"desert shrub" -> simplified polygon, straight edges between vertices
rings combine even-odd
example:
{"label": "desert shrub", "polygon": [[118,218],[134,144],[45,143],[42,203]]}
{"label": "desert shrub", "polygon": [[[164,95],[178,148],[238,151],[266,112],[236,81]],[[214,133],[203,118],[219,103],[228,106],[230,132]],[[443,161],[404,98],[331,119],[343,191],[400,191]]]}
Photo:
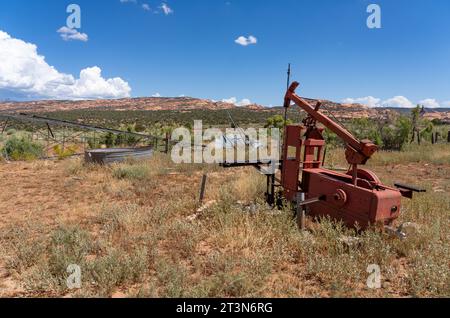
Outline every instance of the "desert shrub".
{"label": "desert shrub", "polygon": [[370,120],[367,118],[363,118],[357,119],[352,120],[351,125],[351,130],[354,136],[359,139],[368,139],[375,143],[375,144],[379,146],[383,146],[382,136],[380,132],[379,125],[376,121]]}
{"label": "desert shrub", "polygon": [[[106,145],[109,149],[117,146],[135,146],[139,141],[139,137],[133,135],[125,134],[115,134],[108,132],[109,133],[102,134],[95,139],[91,137],[87,139],[88,144],[91,149],[99,148],[102,145]],[[133,133],[135,133],[136,129],[134,125],[127,125],[126,131]],[[135,126],[140,128],[138,129],[143,129],[143,126]]]}
{"label": "desert shrub", "polygon": [[100,293],[108,296],[114,289],[114,288],[126,283],[130,283],[131,284],[140,282],[144,276],[143,275],[147,269],[147,250],[144,248],[138,249],[129,254],[122,250],[112,249],[104,256],[95,259],[87,264],[87,273],[89,276],[91,281],[100,288]]}
{"label": "desert shrub", "polygon": [[16,130],[14,129],[9,129],[6,131],[6,135],[9,136],[11,136],[15,134],[16,134]]}
{"label": "desert shrub", "polygon": [[19,138],[14,136],[7,140],[2,150],[2,154],[6,157],[13,160],[32,160],[40,158],[43,154],[44,147],[40,144],[36,143],[25,137]]}
{"label": "desert shrub", "polygon": [[162,258],[156,262],[157,276],[159,283],[163,286],[162,297],[180,298],[185,296],[186,284],[188,273],[184,266],[181,264],[174,263],[163,258]]}
{"label": "desert shrub", "polygon": [[83,160],[78,158],[74,160],[69,160],[65,163],[64,168],[65,172],[70,175],[80,175],[84,170],[86,168],[91,167],[87,164],[84,164]]}
{"label": "desert shrub", "polygon": [[73,145],[66,147],[63,148],[61,145],[57,145],[53,147],[53,150],[58,157],[59,159],[63,159],[75,155],[77,151],[77,146]]}
{"label": "desert shrub", "polygon": [[409,140],[410,133],[412,130],[412,124],[410,119],[406,117],[402,116],[402,117],[398,118],[394,124],[384,126],[381,130],[381,135],[383,142],[384,149],[391,150],[401,150],[404,146]]}
{"label": "desert shrub", "polygon": [[254,202],[256,199],[264,196],[265,186],[266,186],[265,182],[266,182],[265,178],[256,172],[252,170],[248,171],[242,172],[234,182],[233,187],[231,190],[234,196],[237,200]]}
{"label": "desert shrub", "polygon": [[92,241],[89,233],[77,227],[62,227],[53,232],[49,248],[49,258],[48,262],[50,271],[52,275],[61,279],[65,278],[67,274],[66,272],[67,268],[70,264],[75,264],[82,266],[85,262],[85,257],[88,255],[92,248]]}
{"label": "desert shrub", "polygon": [[100,147],[100,140],[98,138],[88,137],[87,140],[88,145],[90,149],[96,149]]}
{"label": "desert shrub", "polygon": [[430,140],[431,138],[431,136],[434,132],[434,126],[432,122],[430,121],[425,121],[424,124],[425,128],[420,132],[420,134],[423,139]]}
{"label": "desert shrub", "polygon": [[381,148],[387,150],[400,150],[408,143],[411,131],[412,131],[412,122],[408,117],[402,116],[394,120],[390,120],[386,123],[378,122],[367,118],[355,119],[350,122],[349,128],[352,134],[358,139],[369,139]]}
{"label": "desert shrub", "polygon": [[329,129],[325,129],[323,133],[324,138],[326,142],[327,146],[335,147],[344,145],[343,141],[334,133],[330,130]]}
{"label": "desert shrub", "polygon": [[[115,142],[115,145],[118,146],[124,145],[127,146],[133,146],[137,143],[139,142],[139,138],[137,136],[125,134],[120,134],[122,135],[117,135]],[[133,126],[130,125],[125,129],[129,132],[136,132],[136,128]],[[139,126],[140,130],[141,129],[144,128]]]}
{"label": "desert shrub", "polygon": [[113,168],[113,176],[118,179],[144,180],[144,179],[148,178],[151,174],[151,167],[147,164],[127,164],[125,165],[119,165]]}
{"label": "desert shrub", "polygon": [[275,128],[282,129],[286,126],[284,125],[289,125],[293,122],[289,120],[285,121],[282,115],[275,115],[273,116],[268,118],[265,125],[265,128]]}
{"label": "desert shrub", "polygon": [[43,240],[31,240],[30,229],[26,226],[24,227],[15,227],[4,232],[0,238],[0,243],[5,249],[9,256],[6,260],[6,268],[20,273],[33,266],[38,262],[44,251],[45,246]]}
{"label": "desert shrub", "polygon": [[104,142],[103,143],[108,147],[113,147],[115,145],[117,138],[117,136],[116,135],[111,133],[107,133],[104,138]]}

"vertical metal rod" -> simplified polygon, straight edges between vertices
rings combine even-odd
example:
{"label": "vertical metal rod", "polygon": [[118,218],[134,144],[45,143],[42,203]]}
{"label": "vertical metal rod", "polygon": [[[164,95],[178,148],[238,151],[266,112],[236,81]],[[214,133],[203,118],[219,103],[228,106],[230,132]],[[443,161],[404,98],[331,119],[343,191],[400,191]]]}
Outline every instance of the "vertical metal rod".
{"label": "vertical metal rod", "polygon": [[169,154],[169,145],[170,135],[167,131],[166,135],[165,144],[166,142],[165,147],[165,153],[168,154]]}
{"label": "vertical metal rod", "polygon": [[[291,65],[289,62],[288,66],[287,77],[287,90],[289,89],[290,85],[291,69]],[[288,108],[285,108],[284,119],[284,123],[286,126],[287,116]]]}
{"label": "vertical metal rod", "polygon": [[51,156],[50,155],[50,129],[48,125],[47,128],[47,134],[46,145],[46,149],[47,157]]}
{"label": "vertical metal rod", "polygon": [[358,169],[356,164],[354,164],[353,167],[353,177],[352,182],[353,180],[353,185],[356,186],[357,184],[357,169]]}
{"label": "vertical metal rod", "polygon": [[200,194],[199,203],[202,204],[204,199],[205,192],[206,186],[207,176],[205,173],[202,177],[201,187]]}
{"label": "vertical metal rod", "polygon": [[275,175],[274,173],[271,177],[271,190],[272,200],[275,205]]}
{"label": "vertical metal rod", "polygon": [[[288,66],[287,75],[287,90],[288,90],[290,86],[291,69],[291,65],[289,62]],[[288,113],[288,108],[286,107],[284,111],[284,124],[283,122],[284,130],[284,134],[286,134],[286,129]],[[282,153],[282,146],[280,142],[280,153]]]}
{"label": "vertical metal rod", "polygon": [[266,192],[267,199],[267,203],[271,206],[273,206],[275,203],[275,174],[267,174],[267,194]]}
{"label": "vertical metal rod", "polygon": [[322,162],[322,166],[325,166],[327,152],[327,148],[325,145],[324,152]]}
{"label": "vertical metal rod", "polygon": [[297,220],[297,224],[300,230],[304,230],[306,226],[306,219],[305,208],[301,205],[299,204],[304,201],[305,201],[305,193],[300,192],[298,193],[297,194],[297,208],[296,212]]}

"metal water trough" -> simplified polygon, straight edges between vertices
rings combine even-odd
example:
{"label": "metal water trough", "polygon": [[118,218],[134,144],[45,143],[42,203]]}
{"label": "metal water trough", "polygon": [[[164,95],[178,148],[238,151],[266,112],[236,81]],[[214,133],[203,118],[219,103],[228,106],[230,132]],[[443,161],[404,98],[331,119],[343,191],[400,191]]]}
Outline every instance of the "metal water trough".
{"label": "metal water trough", "polygon": [[90,150],[85,152],[85,161],[88,163],[105,164],[109,164],[117,162],[122,162],[128,160],[143,160],[150,159],[153,155],[153,147],[142,147],[140,148],[118,148],[102,149],[98,149]]}

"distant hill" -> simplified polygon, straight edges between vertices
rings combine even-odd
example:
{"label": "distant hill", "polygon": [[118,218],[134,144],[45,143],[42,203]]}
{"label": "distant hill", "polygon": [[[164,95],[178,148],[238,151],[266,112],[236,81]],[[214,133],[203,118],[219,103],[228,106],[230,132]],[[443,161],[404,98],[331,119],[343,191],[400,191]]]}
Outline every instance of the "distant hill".
{"label": "distant hill", "polygon": [[[144,98],[129,98],[123,99],[101,100],[62,101],[54,100],[35,101],[25,102],[4,102],[0,103],[0,112],[5,112],[16,113],[20,112],[27,113],[35,113],[80,110],[89,109],[122,111],[137,110],[160,111],[160,110],[185,111],[202,109],[209,110],[231,109],[237,107],[233,104],[221,102],[215,102],[210,100],[185,97],[168,98],[156,97],[148,97]],[[260,105],[252,104],[244,108],[258,110],[264,108]]]}
{"label": "distant hill", "polygon": [[[450,124],[450,108],[427,108],[426,107],[425,112],[422,116],[424,118],[430,120],[438,120],[442,122],[443,123]],[[410,114],[413,108],[381,108],[379,109],[386,110],[396,111],[404,115]]]}
{"label": "distant hill", "polygon": [[[391,110],[399,112],[404,114],[408,114],[415,108],[399,108],[389,107],[381,108],[381,107],[377,109],[384,110]],[[445,113],[450,112],[450,108],[425,108],[426,113],[436,113],[434,112],[441,113]]]}
{"label": "distant hill", "polygon": [[[276,107],[270,108],[255,104],[250,105],[243,107],[239,107],[233,104],[189,97],[146,97],[144,98],[132,98],[108,100],[57,101],[57,100],[22,102],[4,102],[0,103],[0,112],[15,113],[44,113],[83,110],[131,111],[135,110],[146,111],[170,111],[187,112],[199,110],[209,110],[240,109],[261,112],[272,112],[282,107]],[[336,117],[341,119],[364,118],[385,118],[395,113],[391,110],[387,109],[373,109],[361,104],[341,104],[326,100],[322,100],[322,111],[331,113]],[[318,100],[305,98],[315,107]],[[295,111],[293,107],[290,112]]]}

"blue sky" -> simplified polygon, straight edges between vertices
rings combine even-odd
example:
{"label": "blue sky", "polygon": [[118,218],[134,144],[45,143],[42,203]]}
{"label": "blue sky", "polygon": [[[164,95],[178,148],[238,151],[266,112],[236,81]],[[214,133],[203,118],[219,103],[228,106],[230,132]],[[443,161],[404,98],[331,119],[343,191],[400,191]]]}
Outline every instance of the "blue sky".
{"label": "blue sky", "polygon": [[[0,29],[9,36],[3,35],[4,45],[0,47],[0,56],[10,56],[16,54],[21,57],[9,62],[10,68],[0,67],[0,98],[27,99],[56,98],[82,98],[121,97],[128,94],[134,97],[155,95],[170,96],[183,95],[218,100],[235,98],[237,102],[244,100],[266,105],[280,105],[285,89],[287,62],[293,64],[293,79],[301,82],[300,95],[341,101],[358,101],[372,105],[407,106],[421,101],[428,106],[450,106],[450,1],[446,0],[254,0],[132,0],[125,3],[119,0],[18,0],[12,1],[0,0]],[[76,31],[88,37],[87,41],[65,41],[57,31],[66,25],[66,7],[73,2],[81,7],[81,29]],[[58,73],[51,76],[51,83],[64,81],[64,87],[58,87],[58,92],[42,79],[49,70],[45,65],[33,74],[34,67],[29,65],[37,58],[22,42],[36,45],[36,56],[45,56],[45,62]],[[366,10],[370,3],[377,3],[381,8],[382,29],[369,29],[365,23],[369,15]],[[247,38],[252,35],[258,42],[245,46],[235,43],[240,36]],[[172,12],[162,10],[163,2]],[[25,65],[23,55],[30,59]],[[150,10],[145,10],[142,4],[147,4]],[[80,80],[80,70],[86,71]],[[23,83],[22,78],[32,78]]]}

